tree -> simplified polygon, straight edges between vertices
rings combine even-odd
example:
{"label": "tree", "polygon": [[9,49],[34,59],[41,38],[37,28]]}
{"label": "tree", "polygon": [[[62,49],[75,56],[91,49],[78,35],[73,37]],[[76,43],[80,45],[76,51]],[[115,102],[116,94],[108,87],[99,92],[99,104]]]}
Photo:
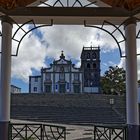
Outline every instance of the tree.
{"label": "tree", "polygon": [[101,79],[101,88],[103,93],[106,94],[124,95],[126,92],[126,88],[125,83],[126,85],[125,79],[126,75],[125,77],[125,70],[123,68],[119,68],[118,66],[113,67],[111,66],[110,65],[109,70],[106,71],[104,75]]}

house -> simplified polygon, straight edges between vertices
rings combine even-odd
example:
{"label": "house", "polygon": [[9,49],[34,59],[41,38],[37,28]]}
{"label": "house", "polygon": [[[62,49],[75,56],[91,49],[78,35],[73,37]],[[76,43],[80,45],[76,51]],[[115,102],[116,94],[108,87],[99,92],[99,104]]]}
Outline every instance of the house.
{"label": "house", "polygon": [[14,85],[11,85],[11,92],[12,94],[21,93],[21,88]]}

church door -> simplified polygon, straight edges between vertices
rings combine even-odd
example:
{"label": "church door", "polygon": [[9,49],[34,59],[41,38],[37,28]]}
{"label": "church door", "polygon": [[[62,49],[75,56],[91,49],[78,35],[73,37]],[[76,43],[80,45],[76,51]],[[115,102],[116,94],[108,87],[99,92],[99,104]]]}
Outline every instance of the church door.
{"label": "church door", "polygon": [[46,90],[45,88],[46,93],[51,93],[51,85],[46,85]]}
{"label": "church door", "polygon": [[60,84],[59,87],[59,92],[61,93],[65,93],[66,92],[66,88],[65,84]]}
{"label": "church door", "polygon": [[80,93],[80,85],[74,85],[74,93]]}

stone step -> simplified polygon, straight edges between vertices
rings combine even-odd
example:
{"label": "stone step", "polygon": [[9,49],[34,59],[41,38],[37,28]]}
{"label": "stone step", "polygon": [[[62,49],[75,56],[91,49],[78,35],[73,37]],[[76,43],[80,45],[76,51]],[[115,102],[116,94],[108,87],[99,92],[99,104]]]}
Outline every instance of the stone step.
{"label": "stone step", "polygon": [[77,123],[90,123],[94,122],[98,123],[105,122],[103,123],[116,122],[124,122],[123,118],[122,118],[112,110],[110,109],[112,108],[81,108],[83,107],[77,108],[70,108],[65,107],[61,108],[55,107],[49,107],[41,106],[37,107],[31,106],[12,106],[11,110],[11,114],[12,118],[21,119],[33,120],[57,122]]}

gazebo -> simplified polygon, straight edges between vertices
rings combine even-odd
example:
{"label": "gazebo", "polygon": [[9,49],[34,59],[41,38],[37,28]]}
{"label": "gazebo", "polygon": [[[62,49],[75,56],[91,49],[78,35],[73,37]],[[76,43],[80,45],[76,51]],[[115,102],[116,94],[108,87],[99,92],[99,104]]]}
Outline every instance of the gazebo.
{"label": "gazebo", "polygon": [[[45,4],[46,0],[0,0],[0,11],[2,26],[2,32],[1,67],[0,76],[1,74],[0,85],[0,140],[8,140],[8,129],[10,118],[10,88],[11,66],[11,55],[12,39],[14,39],[12,35],[12,24],[22,24],[29,23],[26,21],[33,20],[37,24],[52,24],[52,20],[54,24],[76,24],[78,25],[83,24],[94,25],[98,25],[102,24],[105,20],[108,21],[118,30],[120,28],[114,25],[123,25],[125,33],[124,38],[125,43],[126,75],[126,92],[127,90],[126,96],[127,106],[126,104],[127,112],[128,140],[139,140],[139,114],[137,98],[137,65],[136,42],[136,24],[139,20],[140,16],[140,0],[95,0],[97,1],[92,0],[88,0],[90,4],[94,3],[98,7],[88,7],[88,5],[84,6],[80,4],[79,0],[74,0],[82,6],[78,7],[74,7],[74,3],[71,7],[70,4],[70,0],[67,0],[67,4],[65,7],[60,0],[56,0],[56,2],[53,6],[45,7],[38,7],[40,2]],[[58,2],[60,3],[61,7],[54,6]],[[19,45],[21,41],[20,39]]]}

